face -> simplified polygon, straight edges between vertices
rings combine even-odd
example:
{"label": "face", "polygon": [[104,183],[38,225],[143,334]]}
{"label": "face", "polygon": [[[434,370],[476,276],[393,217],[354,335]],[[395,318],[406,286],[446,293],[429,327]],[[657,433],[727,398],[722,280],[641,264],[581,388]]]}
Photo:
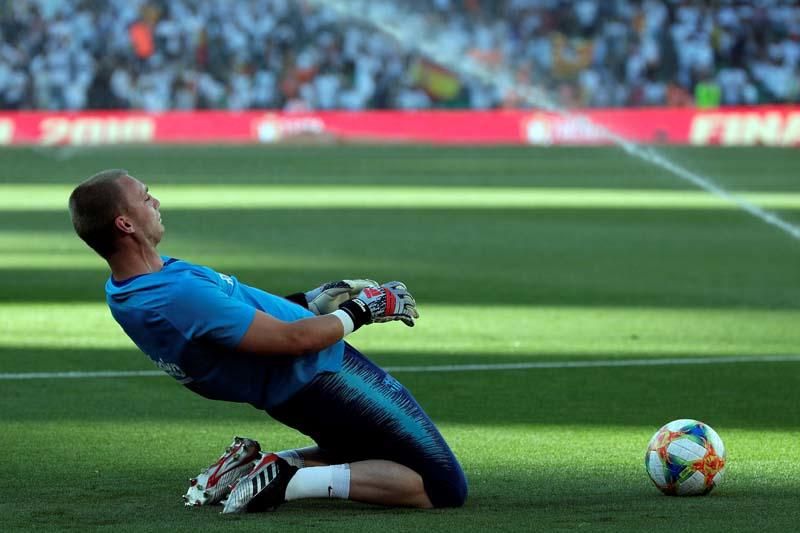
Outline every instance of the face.
{"label": "face", "polygon": [[159,243],[164,233],[164,227],[161,221],[161,216],[159,211],[160,203],[155,197],[150,194],[147,186],[131,176],[126,176],[119,179],[119,184],[123,190],[125,201],[124,213],[117,217],[115,221],[116,226],[124,233],[142,238],[154,247]]}

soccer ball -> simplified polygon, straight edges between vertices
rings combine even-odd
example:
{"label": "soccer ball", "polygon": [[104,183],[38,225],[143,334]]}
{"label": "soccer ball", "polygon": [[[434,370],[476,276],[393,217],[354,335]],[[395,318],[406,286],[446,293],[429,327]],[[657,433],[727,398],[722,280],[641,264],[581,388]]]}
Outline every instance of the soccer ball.
{"label": "soccer ball", "polygon": [[668,423],[659,429],[649,442],[645,458],[645,466],[648,474],[652,481],[664,494],[682,496],[707,494],[721,482],[726,464],[726,453],[724,445],[718,434],[708,425],[692,419],[679,419]]}

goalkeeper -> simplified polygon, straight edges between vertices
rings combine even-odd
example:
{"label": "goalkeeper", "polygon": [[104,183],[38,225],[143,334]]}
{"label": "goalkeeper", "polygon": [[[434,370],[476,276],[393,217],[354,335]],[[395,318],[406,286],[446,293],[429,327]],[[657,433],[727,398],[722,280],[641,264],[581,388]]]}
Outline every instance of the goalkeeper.
{"label": "goalkeeper", "polygon": [[396,380],[341,339],[363,325],[398,320],[411,327],[418,315],[413,297],[400,281],[380,285],[369,280],[344,280],[282,298],[241,283],[234,277],[178,259],[160,255],[157,248],[164,232],[158,202],[146,186],[123,170],[107,170],[90,177],[75,188],[68,202],[75,232],[108,263],[111,273],[105,287],[111,314],[134,343],[162,369],[193,392],[210,399],[249,403],[314,439],[316,446],[267,454],[254,439],[238,437],[214,464],[192,480],[184,498],[189,506],[224,502],[223,513],[271,510],[286,501],[307,498],[338,498],[383,505],[425,508],[462,506],[468,491],[463,471],[443,437],[409,392]]}

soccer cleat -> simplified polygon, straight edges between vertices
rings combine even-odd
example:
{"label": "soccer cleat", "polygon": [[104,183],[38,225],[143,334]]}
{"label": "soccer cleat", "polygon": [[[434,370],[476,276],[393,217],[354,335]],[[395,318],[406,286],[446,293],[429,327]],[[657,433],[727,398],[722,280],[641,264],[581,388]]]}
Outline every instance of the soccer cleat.
{"label": "soccer cleat", "polygon": [[230,491],[231,484],[235,483],[239,478],[251,470],[256,462],[260,459],[260,446],[257,441],[242,437],[235,437],[231,444],[214,464],[208,467],[196,477],[189,480],[190,486],[183,498],[186,506],[190,507],[214,504],[223,499]]}
{"label": "soccer cleat", "polygon": [[224,503],[223,513],[261,512],[274,510],[285,501],[286,487],[298,469],[275,454],[263,454],[260,461],[244,476],[234,485],[228,498]]}

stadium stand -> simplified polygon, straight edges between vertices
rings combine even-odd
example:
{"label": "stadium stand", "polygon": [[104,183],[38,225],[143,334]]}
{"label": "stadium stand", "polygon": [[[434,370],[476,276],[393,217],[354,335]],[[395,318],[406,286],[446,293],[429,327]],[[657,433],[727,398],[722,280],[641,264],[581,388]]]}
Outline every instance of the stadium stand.
{"label": "stadium stand", "polygon": [[[131,108],[152,111],[195,109],[244,109],[265,108],[289,110],[359,109],[490,108],[521,106],[514,97],[472,80],[460,79],[448,70],[406,51],[388,37],[365,26],[338,19],[334,11],[301,1],[283,0],[0,0],[0,108],[60,110]],[[722,1],[702,3],[673,0],[491,0],[403,0],[404,7],[427,13],[455,47],[488,63],[499,63],[513,69],[520,80],[548,88],[567,107],[686,106],[712,107],[800,101],[800,7],[795,1]]]}

